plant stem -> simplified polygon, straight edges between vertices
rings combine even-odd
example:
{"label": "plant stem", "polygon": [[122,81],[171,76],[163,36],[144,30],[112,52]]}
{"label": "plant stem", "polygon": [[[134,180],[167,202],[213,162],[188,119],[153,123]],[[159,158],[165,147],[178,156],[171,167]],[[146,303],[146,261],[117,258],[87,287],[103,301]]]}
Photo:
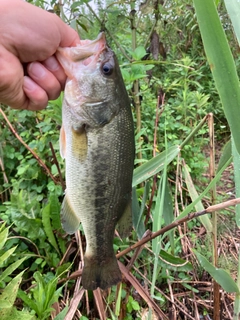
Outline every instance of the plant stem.
{"label": "plant stem", "polygon": [[[210,164],[209,168],[210,178],[210,183],[215,176],[215,154],[214,131],[214,121],[213,114],[209,112],[208,117],[209,136],[210,144]],[[217,212],[213,211],[215,212],[212,212],[212,224],[213,228],[212,233],[212,244],[213,256],[213,264],[216,268],[218,266],[217,241]],[[219,320],[220,318],[220,288],[219,284],[215,281],[213,279],[213,292],[214,302],[213,311],[214,309],[213,318],[215,320]],[[213,206],[216,202],[216,183],[214,183],[211,189],[211,202]]]}
{"label": "plant stem", "polygon": [[[133,84],[133,95],[134,103],[136,111],[136,131],[137,135],[140,133],[141,129],[141,103],[139,95],[139,81],[135,80]],[[132,51],[136,50],[137,45],[136,26],[136,15],[135,4],[135,0],[130,2],[131,10],[130,14],[130,18],[132,34]],[[142,159],[142,154],[141,149],[137,154],[137,159]],[[139,135],[138,141],[140,146],[141,144],[141,136]],[[141,165],[141,163],[138,164]]]}
{"label": "plant stem", "polygon": [[50,170],[46,165],[34,151],[28,146],[18,134],[11,124],[3,110],[0,107],[0,112],[4,118],[10,129],[15,136],[33,156],[36,159],[40,166],[41,167],[45,170],[46,174],[51,178],[56,185],[59,184],[59,183],[52,174]]}

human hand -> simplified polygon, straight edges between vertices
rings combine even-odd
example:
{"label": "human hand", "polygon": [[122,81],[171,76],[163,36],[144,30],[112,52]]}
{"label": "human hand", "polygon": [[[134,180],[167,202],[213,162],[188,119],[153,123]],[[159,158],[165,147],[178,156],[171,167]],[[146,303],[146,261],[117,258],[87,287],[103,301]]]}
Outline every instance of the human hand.
{"label": "human hand", "polygon": [[[79,43],[79,38],[77,33],[63,22],[57,15],[50,13],[21,0],[0,0],[0,7],[1,16],[0,23],[0,102],[17,109],[41,110],[47,106],[48,100],[56,99],[59,95],[65,84],[66,76],[54,54],[59,46],[64,47],[69,47],[74,46]],[[27,71],[27,76],[24,76],[24,72],[23,63]]]}

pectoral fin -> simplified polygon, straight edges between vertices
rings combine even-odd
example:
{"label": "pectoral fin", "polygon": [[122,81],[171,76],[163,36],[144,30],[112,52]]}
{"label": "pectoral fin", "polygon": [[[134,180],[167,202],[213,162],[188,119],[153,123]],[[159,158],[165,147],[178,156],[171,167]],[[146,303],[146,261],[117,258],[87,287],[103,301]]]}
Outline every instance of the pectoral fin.
{"label": "pectoral fin", "polygon": [[77,215],[76,215],[66,194],[63,201],[61,211],[61,220],[62,226],[65,232],[72,234],[77,231],[79,226],[80,220]]}
{"label": "pectoral fin", "polygon": [[87,136],[85,128],[84,127],[82,128],[77,129],[72,128],[72,149],[75,156],[81,161],[85,161],[87,156],[88,146]]}
{"label": "pectoral fin", "polygon": [[60,154],[63,160],[65,158],[66,152],[66,140],[65,131],[62,125],[60,132],[60,142],[59,140],[60,146]]}
{"label": "pectoral fin", "polygon": [[128,237],[132,229],[132,209],[131,200],[130,200],[126,207],[124,212],[122,216],[119,220],[117,224],[116,228],[121,238],[123,238]]}

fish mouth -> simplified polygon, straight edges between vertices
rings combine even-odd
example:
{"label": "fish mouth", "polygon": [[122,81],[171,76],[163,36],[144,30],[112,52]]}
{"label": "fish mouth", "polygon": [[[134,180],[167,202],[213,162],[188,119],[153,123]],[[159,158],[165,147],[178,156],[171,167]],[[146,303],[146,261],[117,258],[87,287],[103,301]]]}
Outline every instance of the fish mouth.
{"label": "fish mouth", "polygon": [[[101,32],[95,40],[81,40],[79,44],[75,47],[69,48],[58,48],[58,53],[61,61],[61,55],[66,56],[73,62],[81,62],[82,65],[90,67],[90,65],[97,61],[99,57],[99,55],[107,48],[105,33]],[[69,49],[71,50],[66,50]]]}

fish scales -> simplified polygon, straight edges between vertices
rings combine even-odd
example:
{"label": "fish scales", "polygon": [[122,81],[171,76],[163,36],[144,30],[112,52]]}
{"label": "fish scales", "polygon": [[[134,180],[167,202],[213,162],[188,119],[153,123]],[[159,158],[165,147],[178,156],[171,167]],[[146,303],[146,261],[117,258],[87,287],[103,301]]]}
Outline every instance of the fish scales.
{"label": "fish scales", "polygon": [[[63,106],[63,123],[61,131],[61,153],[66,162],[66,193],[62,207],[62,225],[66,232],[73,233],[77,230],[81,221],[86,238],[87,247],[84,257],[84,265],[82,279],[84,288],[93,290],[98,287],[105,289],[121,281],[121,275],[113,249],[113,241],[115,228],[118,222],[120,234],[125,236],[131,226],[131,187],[135,149],[134,144],[134,132],[132,114],[129,100],[115,55],[106,45],[104,34],[102,32],[95,41],[86,42],[87,53],[81,53],[81,46],[76,54],[77,58],[72,58],[70,50],[60,49],[57,56],[69,77],[65,90],[65,96]],[[92,46],[89,50],[88,45]]]}

